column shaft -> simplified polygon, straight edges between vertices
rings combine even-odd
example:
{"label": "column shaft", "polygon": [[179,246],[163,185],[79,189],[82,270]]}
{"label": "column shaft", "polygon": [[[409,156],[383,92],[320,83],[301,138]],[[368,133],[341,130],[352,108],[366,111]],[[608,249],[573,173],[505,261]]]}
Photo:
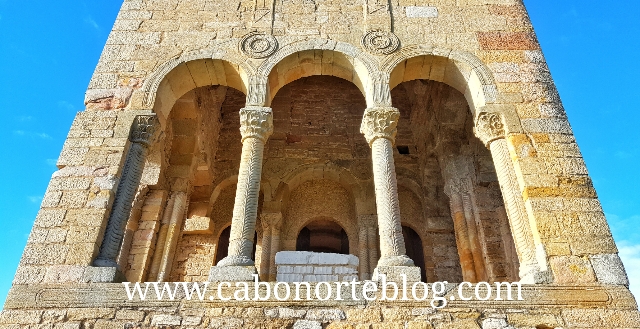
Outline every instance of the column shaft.
{"label": "column shaft", "polygon": [[381,256],[377,266],[414,266],[413,262],[406,254],[405,242],[402,233],[401,221],[399,207],[395,166],[393,156],[393,144],[397,130],[397,124],[400,114],[397,109],[390,107],[386,108],[370,108],[365,111],[361,127],[361,131],[364,135],[372,150],[372,160],[380,240],[380,248]]}
{"label": "column shaft", "polygon": [[536,258],[535,251],[535,246],[523,198],[518,185],[517,178],[513,169],[506,139],[502,138],[491,142],[490,147],[503,197],[509,220],[517,252],[520,256],[520,277],[523,278],[528,272],[539,269]]}
{"label": "column shaft", "polygon": [[166,239],[163,247],[162,245],[161,257],[158,275],[156,280],[162,282],[166,280],[170,273],[177,244],[187,204],[187,197],[185,192],[174,192],[173,203],[170,220],[167,229]]}
{"label": "column shaft", "polygon": [[452,192],[450,196],[450,209],[453,221],[456,241],[464,281],[471,282],[477,282],[476,270],[474,262],[474,259],[469,241],[467,223],[463,209],[462,200],[458,193]]}
{"label": "column shaft", "polygon": [[97,267],[118,267],[116,260],[124,237],[124,232],[131,210],[133,201],[142,176],[147,149],[153,135],[157,121],[155,115],[136,116],[133,124],[130,137],[131,145],[127,153],[125,162],[113,205],[106,229],[104,238],[102,242],[98,256],[92,264]]}
{"label": "column shaft", "polygon": [[273,131],[272,113],[270,108],[255,107],[241,109],[240,114],[242,141],[243,145],[233,212],[228,255],[216,265],[221,266],[252,266],[256,263],[250,258],[253,246],[258,205],[264,146],[266,141]]}

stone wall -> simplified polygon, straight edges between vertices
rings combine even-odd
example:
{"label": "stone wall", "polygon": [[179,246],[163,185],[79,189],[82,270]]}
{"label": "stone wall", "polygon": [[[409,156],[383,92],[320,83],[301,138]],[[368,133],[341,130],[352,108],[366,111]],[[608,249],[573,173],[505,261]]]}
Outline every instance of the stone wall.
{"label": "stone wall", "polygon": [[[248,327],[293,326],[377,327],[446,327],[525,328],[582,327],[623,328],[638,327],[637,307],[627,289],[628,281],[603,212],[522,0],[404,0],[393,2],[327,0],[276,2],[181,0],[125,0],[85,95],[86,111],[77,114],[31,232],[0,321],[13,327],[50,326],[97,328],[133,323],[140,326]],[[350,251],[360,259],[359,279],[369,279],[381,256],[401,254],[400,225],[408,226],[421,237],[427,281],[525,280],[530,301],[517,304],[455,302],[445,311],[424,310],[424,305],[376,304],[292,304],[280,310],[271,304],[190,306],[182,301],[126,303],[121,285],[101,282],[118,279],[116,269],[93,266],[104,239],[107,223],[114,213],[126,217],[131,196],[131,210],[124,230],[112,236],[124,240],[116,261],[129,280],[201,281],[216,258],[220,234],[232,221],[234,207],[252,206],[258,218],[239,218],[244,240],[252,239],[256,224],[255,259],[262,281],[276,280],[275,253],[289,248],[303,222],[320,213],[339,222],[349,235]],[[273,119],[274,133],[245,119],[243,128],[261,128],[266,142],[254,140],[249,161],[264,156],[249,172],[262,176],[254,181],[238,183],[243,146],[239,109]],[[154,114],[155,133],[140,139],[136,116]],[[140,182],[125,175],[143,168],[125,169],[126,159],[147,153]],[[118,192],[128,194],[124,209],[111,212]],[[364,138],[359,129],[364,121],[381,130]],[[387,179],[374,182],[371,165],[381,167]],[[379,153],[371,155],[375,137],[383,138]],[[259,192],[250,200],[243,193],[259,184]],[[371,120],[371,113],[388,115],[384,122]],[[304,207],[297,192],[316,203]],[[400,210],[382,207],[398,201]],[[125,181],[126,191],[117,191],[120,181]]]}
{"label": "stone wall", "polygon": [[277,281],[282,282],[347,282],[359,279],[358,274],[359,259],[353,255],[347,255],[328,253],[323,253],[282,251],[276,254],[275,263],[277,267]]}

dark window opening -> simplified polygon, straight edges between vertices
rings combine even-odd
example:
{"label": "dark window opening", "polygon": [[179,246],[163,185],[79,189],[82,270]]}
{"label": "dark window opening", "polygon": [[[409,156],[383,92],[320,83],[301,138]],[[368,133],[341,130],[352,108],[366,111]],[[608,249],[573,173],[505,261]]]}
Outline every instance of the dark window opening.
{"label": "dark window opening", "polygon": [[296,250],[300,251],[323,252],[328,253],[349,254],[349,247],[348,236],[342,227],[334,222],[327,220],[317,220],[312,222],[302,229],[298,236],[296,244]]}
{"label": "dark window opening", "polygon": [[[214,264],[217,264],[221,260],[228,255],[228,251],[230,235],[231,225],[222,231],[219,238],[217,246],[217,251],[215,257]],[[254,236],[253,249],[251,255],[251,260],[255,260],[257,233]]]}
{"label": "dark window opening", "polygon": [[407,155],[411,153],[410,152],[409,146],[397,146],[397,151],[398,149],[399,154]]}
{"label": "dark window opening", "polygon": [[407,256],[413,260],[415,265],[419,267],[421,271],[421,278],[422,282],[427,282],[424,258],[424,252],[422,242],[420,236],[412,229],[406,226],[402,226],[403,237],[404,237],[406,248],[406,252]]}

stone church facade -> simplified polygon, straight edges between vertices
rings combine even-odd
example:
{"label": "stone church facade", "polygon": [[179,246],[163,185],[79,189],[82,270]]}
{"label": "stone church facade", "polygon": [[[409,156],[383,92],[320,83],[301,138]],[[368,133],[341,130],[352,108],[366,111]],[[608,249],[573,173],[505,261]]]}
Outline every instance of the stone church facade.
{"label": "stone church facade", "polygon": [[[640,328],[640,315],[606,220],[523,3],[519,0],[271,0],[125,0],[85,95],[86,110],[76,115],[44,198],[0,318],[5,328],[134,328],[139,327],[244,328]],[[252,281],[252,273],[273,284],[288,272],[276,264],[276,253],[283,251],[327,252],[353,255],[349,274],[363,281],[405,273],[413,282],[523,282],[524,301],[453,301],[437,311],[424,302],[354,301],[246,301],[128,300],[122,282],[151,282]]]}

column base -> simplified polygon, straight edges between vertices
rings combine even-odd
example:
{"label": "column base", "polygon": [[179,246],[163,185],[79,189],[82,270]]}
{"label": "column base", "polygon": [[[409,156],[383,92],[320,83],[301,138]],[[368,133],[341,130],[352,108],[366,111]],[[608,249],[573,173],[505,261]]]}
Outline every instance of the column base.
{"label": "column base", "polygon": [[214,266],[210,269],[208,281],[211,282],[220,282],[222,281],[227,282],[254,281],[253,275],[257,275],[257,270],[255,266]]}
{"label": "column base", "polygon": [[221,260],[215,265],[221,267],[236,266],[254,266],[255,262],[250,258],[245,256],[227,256]]}
{"label": "column base", "polygon": [[376,267],[372,276],[372,281],[381,281],[381,274],[386,276],[386,281],[391,282],[402,282],[403,280],[402,274],[406,275],[406,282],[417,282],[421,281],[421,271],[419,267],[413,266],[380,266]]}
{"label": "column base", "polygon": [[126,276],[116,267],[87,267],[83,275],[83,282],[102,283],[119,283],[127,281]]}
{"label": "column base", "polygon": [[520,278],[520,283],[525,284],[548,284],[553,282],[553,276],[550,270],[541,271],[538,265],[530,265],[532,266],[521,265],[519,274]]}
{"label": "column base", "polygon": [[386,266],[384,267],[393,266],[414,266],[414,263],[412,259],[405,255],[401,255],[399,256],[388,256],[380,258],[378,262],[377,267],[379,267]]}

